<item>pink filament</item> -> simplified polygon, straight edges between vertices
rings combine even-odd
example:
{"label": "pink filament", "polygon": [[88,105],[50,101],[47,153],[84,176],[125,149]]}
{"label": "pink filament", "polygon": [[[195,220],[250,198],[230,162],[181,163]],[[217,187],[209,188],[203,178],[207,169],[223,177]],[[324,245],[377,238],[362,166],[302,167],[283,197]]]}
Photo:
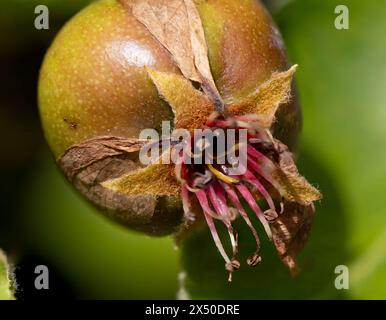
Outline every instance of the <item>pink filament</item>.
{"label": "pink filament", "polygon": [[213,218],[220,220],[222,220],[222,217],[214,212],[213,211],[210,207],[206,194],[204,190],[200,190],[200,191],[195,192],[195,194],[203,210],[209,215]]}
{"label": "pink filament", "polygon": [[225,190],[229,198],[247,224],[251,231],[256,241],[256,247],[257,245],[256,251],[259,251],[260,247],[260,240],[257,233],[256,229],[253,226],[248,216],[239,200],[237,195],[236,193],[230,186],[223,182],[220,182],[222,186]]}
{"label": "pink filament", "polygon": [[234,257],[237,253],[237,243],[234,230],[233,230],[229,217],[229,209],[227,205],[224,200],[223,194],[223,190],[220,186],[221,190],[221,191],[217,188],[216,192],[214,188],[213,183],[209,185],[209,198],[211,202],[217,213],[223,217],[223,221],[227,228],[231,241],[233,253]]}
{"label": "pink filament", "polygon": [[240,185],[236,185],[236,187],[243,197],[247,202],[251,208],[255,213],[258,219],[259,219],[263,226],[267,234],[270,239],[272,238],[272,234],[269,225],[262,212],[260,208],[256,202],[254,198],[248,189],[245,185],[239,184]]}
{"label": "pink filament", "polygon": [[198,200],[201,206],[204,210],[204,215],[213,238],[216,246],[226,263],[229,264],[230,260],[228,256],[225,251],[217,232],[212,216],[206,211],[205,207],[209,206],[208,205],[208,201],[206,195],[204,191],[200,191],[195,193]]}
{"label": "pink filament", "polygon": [[181,189],[181,195],[183,207],[184,215],[187,220],[194,220],[194,216],[192,212],[191,211],[191,205],[189,195],[189,191],[187,188],[185,183],[183,183]]}
{"label": "pink filament", "polygon": [[276,209],[272,198],[261,182],[253,175],[253,173],[248,170],[247,171],[244,176],[246,180],[254,185],[258,190],[263,197],[264,197],[268,204],[270,208],[271,209],[275,211],[276,211]]}
{"label": "pink filament", "polygon": [[[249,167],[250,167],[261,176],[266,180],[279,191],[283,197],[284,193],[280,185],[273,179],[272,174],[276,169],[274,165],[271,161],[271,160],[266,157],[262,154],[249,145],[248,144],[247,151],[248,149],[248,154],[252,156],[247,159]],[[251,158],[253,157],[256,159],[261,163],[259,164]]]}

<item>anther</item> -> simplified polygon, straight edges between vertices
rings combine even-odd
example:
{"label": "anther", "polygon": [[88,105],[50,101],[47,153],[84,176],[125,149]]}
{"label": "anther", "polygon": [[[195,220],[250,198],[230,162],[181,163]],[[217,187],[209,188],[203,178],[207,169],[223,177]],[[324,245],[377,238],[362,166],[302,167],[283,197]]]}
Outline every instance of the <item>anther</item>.
{"label": "anther", "polygon": [[257,253],[253,253],[252,255],[248,257],[247,262],[247,263],[250,267],[254,267],[262,261],[262,260],[261,256]]}

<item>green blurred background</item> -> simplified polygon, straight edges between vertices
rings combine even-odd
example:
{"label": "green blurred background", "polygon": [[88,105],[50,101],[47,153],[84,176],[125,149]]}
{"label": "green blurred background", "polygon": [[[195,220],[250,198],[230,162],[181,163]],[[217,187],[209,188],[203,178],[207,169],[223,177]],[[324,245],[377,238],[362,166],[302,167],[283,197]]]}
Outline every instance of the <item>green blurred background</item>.
{"label": "green blurred background", "polygon": [[[0,12],[0,133],[2,138],[0,165],[1,186],[0,207],[0,247],[6,251],[13,262],[19,284],[18,299],[63,297],[91,299],[174,299],[178,290],[178,272],[186,272],[185,291],[193,298],[279,299],[284,298],[319,299],[333,298],[348,299],[386,299],[386,149],[383,144],[386,137],[386,42],[383,37],[386,30],[386,2],[377,0],[318,0],[266,1],[282,31],[291,61],[300,65],[296,79],[304,115],[304,124],[299,153],[299,170],[321,189],[325,198],[317,207],[317,214],[310,240],[300,258],[302,272],[294,279],[280,263],[269,243],[264,246],[264,263],[255,269],[243,268],[236,273],[232,285],[227,284],[222,262],[206,230],[190,238],[182,248],[175,250],[172,238],[151,238],[133,233],[109,221],[96,212],[72,190],[56,168],[42,136],[36,105],[36,90],[38,71],[45,52],[55,34],[68,19],[90,1],[84,0],[4,0]],[[50,268],[51,289],[46,292],[37,292],[33,287],[34,269],[37,264],[45,264]],[[50,30],[39,31],[34,28],[34,7],[41,3],[50,8]],[[350,272],[350,289],[338,291],[334,288],[335,266],[348,265]],[[346,4],[350,11],[350,30],[337,30],[334,25],[336,5]],[[245,243],[241,253],[247,252],[254,243]],[[240,226],[242,236],[245,230]]]}

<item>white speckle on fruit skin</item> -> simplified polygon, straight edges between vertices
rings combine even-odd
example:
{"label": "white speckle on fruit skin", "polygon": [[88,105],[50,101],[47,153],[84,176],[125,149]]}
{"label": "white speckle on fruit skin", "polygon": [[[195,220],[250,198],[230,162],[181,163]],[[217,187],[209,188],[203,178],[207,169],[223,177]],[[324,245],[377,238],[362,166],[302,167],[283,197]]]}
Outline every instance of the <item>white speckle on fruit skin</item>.
{"label": "white speckle on fruit skin", "polygon": [[107,53],[111,58],[116,60],[120,62],[122,66],[126,66],[127,64],[136,66],[141,67],[148,65],[152,65],[155,63],[155,59],[147,47],[142,46],[137,42],[124,40],[122,41],[118,40],[111,43],[109,47],[106,49]]}

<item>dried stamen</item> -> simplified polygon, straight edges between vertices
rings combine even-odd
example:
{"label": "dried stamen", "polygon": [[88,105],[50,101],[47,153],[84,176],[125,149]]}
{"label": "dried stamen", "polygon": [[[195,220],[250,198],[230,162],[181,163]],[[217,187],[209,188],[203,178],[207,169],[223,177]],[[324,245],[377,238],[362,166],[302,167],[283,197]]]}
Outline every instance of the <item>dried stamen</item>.
{"label": "dried stamen", "polygon": [[263,212],[262,211],[258,205],[255,199],[246,186],[242,184],[240,184],[236,186],[236,187],[240,193],[254,212],[262,224],[270,240],[271,238],[272,240],[272,233],[271,231],[268,223],[264,216]]}
{"label": "dried stamen", "polygon": [[[265,128],[256,123],[259,119],[256,115],[224,118],[220,113],[215,113],[207,120],[206,127],[215,131],[219,128],[236,130],[243,129],[248,129],[247,142],[239,141],[239,137],[225,152],[210,155],[214,163],[196,164],[192,161],[188,164],[183,163],[176,166],[176,174],[183,183],[182,188],[182,198],[185,214],[190,212],[189,192],[194,193],[202,209],[216,246],[224,259],[226,269],[229,273],[229,281],[232,281],[232,273],[240,267],[240,263],[236,258],[238,251],[238,234],[231,224],[239,213],[251,231],[256,243],[256,250],[247,258],[247,264],[252,267],[257,265],[262,259],[260,255],[260,239],[241,201],[242,198],[256,215],[258,219],[263,226],[268,237],[272,240],[271,222],[278,218],[275,203],[269,191],[271,188],[283,196],[284,192],[274,177],[276,166],[271,158],[275,157],[277,150],[272,137]],[[231,259],[226,253],[216,229],[213,219],[221,220],[227,229],[232,249]],[[247,169],[244,174],[235,176],[230,174],[231,170],[235,163],[235,153],[247,150]],[[203,156],[205,149],[210,147],[207,140],[196,155],[190,149],[185,155],[197,158]],[[257,202],[257,196],[265,200],[269,208],[263,212]],[[284,210],[282,201],[280,203],[280,214]],[[247,143],[246,149],[241,148],[241,143]],[[225,163],[216,163],[220,159],[226,159]]]}
{"label": "dried stamen", "polygon": [[206,213],[207,214],[213,218],[215,219],[222,220],[222,217],[214,212],[210,207],[207,197],[206,193],[202,190],[195,192],[195,194],[201,206]]}
{"label": "dried stamen", "polygon": [[233,257],[237,256],[238,246],[236,238],[237,238],[235,231],[234,231],[229,218],[228,208],[226,204],[223,200],[220,192],[218,188],[215,192],[214,186],[210,185],[209,188],[209,197],[213,206],[218,214],[222,216],[223,220],[223,223],[226,225],[231,242],[232,247]]}
{"label": "dried stamen", "polygon": [[222,182],[220,182],[222,186],[225,190],[227,192],[228,196],[231,201],[235,206],[242,217],[247,224],[251,231],[255,239],[256,243],[256,253],[260,251],[260,240],[257,233],[256,229],[253,226],[248,216],[240,202],[236,193],[230,186]]}
{"label": "dried stamen", "polygon": [[264,198],[267,202],[271,210],[276,211],[274,203],[272,198],[261,182],[248,170],[244,176],[245,180],[249,182],[255,186],[259,192]]}
{"label": "dried stamen", "polygon": [[261,262],[262,259],[261,256],[256,253],[255,253],[250,256],[249,256],[247,260],[247,264],[252,267],[256,266],[257,264]]}

